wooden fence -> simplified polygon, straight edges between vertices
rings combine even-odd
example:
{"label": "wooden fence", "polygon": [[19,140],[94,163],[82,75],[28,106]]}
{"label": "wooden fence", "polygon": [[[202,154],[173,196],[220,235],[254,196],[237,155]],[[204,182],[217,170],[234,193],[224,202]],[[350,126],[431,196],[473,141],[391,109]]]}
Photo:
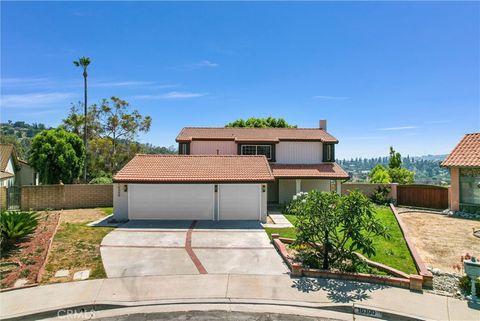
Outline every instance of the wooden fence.
{"label": "wooden fence", "polygon": [[448,188],[446,187],[429,185],[398,185],[397,190],[397,201],[398,205],[403,205],[408,206],[439,209],[444,209],[448,208]]}

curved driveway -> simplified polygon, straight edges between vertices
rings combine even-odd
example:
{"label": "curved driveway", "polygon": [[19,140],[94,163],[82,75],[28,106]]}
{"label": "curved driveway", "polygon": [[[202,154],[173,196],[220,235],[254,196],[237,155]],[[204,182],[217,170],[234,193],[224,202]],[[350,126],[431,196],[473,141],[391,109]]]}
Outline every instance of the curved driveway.
{"label": "curved driveway", "polygon": [[286,274],[288,270],[272,245],[259,222],[241,221],[217,222],[205,221],[130,221],[108,234],[101,243],[101,253],[104,266],[108,277],[140,276],[186,274],[256,274],[277,275]]}

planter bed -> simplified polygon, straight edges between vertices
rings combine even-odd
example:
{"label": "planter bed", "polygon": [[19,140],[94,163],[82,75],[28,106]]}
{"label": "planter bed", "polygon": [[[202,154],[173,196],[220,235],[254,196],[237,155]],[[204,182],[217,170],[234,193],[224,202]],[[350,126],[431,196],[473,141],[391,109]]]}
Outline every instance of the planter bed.
{"label": "planter bed", "polygon": [[272,234],[272,240],[274,245],[291,271],[292,276],[299,276],[316,277],[340,279],[374,283],[400,287],[418,291],[422,290],[423,277],[419,275],[408,275],[405,273],[379,263],[368,260],[361,255],[358,256],[362,260],[369,266],[396,276],[386,276],[361,273],[355,273],[315,269],[304,267],[299,263],[294,261],[287,248],[287,244],[291,244],[294,240],[285,238],[279,238],[278,234]]}
{"label": "planter bed", "polygon": [[29,281],[24,285],[29,285],[37,283],[38,274],[44,265],[47,255],[49,247],[57,226],[60,214],[57,212],[41,212],[37,228],[34,233],[29,237],[16,244],[15,247],[7,252],[2,251],[2,255],[0,261],[1,289],[12,288],[18,279],[25,279]]}

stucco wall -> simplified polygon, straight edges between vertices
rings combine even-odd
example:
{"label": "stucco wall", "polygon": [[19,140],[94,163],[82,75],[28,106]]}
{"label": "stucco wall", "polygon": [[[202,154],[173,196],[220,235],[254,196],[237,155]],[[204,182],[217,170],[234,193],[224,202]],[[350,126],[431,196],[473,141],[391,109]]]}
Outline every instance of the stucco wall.
{"label": "stucco wall", "polygon": [[237,148],[237,144],[233,141],[192,141],[190,144],[190,154],[193,155],[237,155],[238,151]]}
{"label": "stucco wall", "polygon": [[128,189],[126,192],[124,189],[125,184],[119,184],[115,183],[113,186],[113,208],[114,206],[113,214],[114,214],[113,218],[118,221],[124,221],[128,220]]}
{"label": "stucco wall", "polygon": [[460,173],[459,168],[455,167],[451,167],[450,170],[451,181],[451,185],[449,191],[450,195],[449,196],[449,204],[450,210],[457,211],[459,210],[460,198]]}
{"label": "stucco wall", "polygon": [[368,197],[370,197],[375,190],[379,187],[388,187],[391,189],[389,194],[389,198],[391,198],[395,200],[397,199],[397,185],[399,185],[395,183],[389,184],[383,184],[361,183],[344,183],[341,187],[342,194],[347,194],[351,191],[356,190],[358,190]]}
{"label": "stucco wall", "polygon": [[18,176],[19,174],[20,184],[18,185],[38,185],[38,184],[35,178],[35,173],[34,169],[30,166],[22,163],[20,169],[17,173]]}
{"label": "stucco wall", "polygon": [[[279,179],[279,203],[281,204],[287,202],[287,203],[291,201],[293,197],[296,193],[296,179]],[[327,192],[331,190],[330,184],[330,180],[312,179],[300,179],[300,191],[304,192],[308,192],[313,190],[322,191],[327,191]]]}
{"label": "stucco wall", "polygon": [[322,144],[319,142],[289,142],[282,141],[276,145],[276,163],[283,164],[309,164],[322,163]]}

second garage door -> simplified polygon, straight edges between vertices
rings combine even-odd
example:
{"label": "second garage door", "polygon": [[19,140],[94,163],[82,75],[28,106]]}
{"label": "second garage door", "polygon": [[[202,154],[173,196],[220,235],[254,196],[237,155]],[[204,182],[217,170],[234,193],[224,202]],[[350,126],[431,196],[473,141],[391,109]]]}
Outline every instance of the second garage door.
{"label": "second garage door", "polygon": [[210,220],[214,219],[214,184],[129,184],[128,198],[129,206],[129,219],[156,219],[179,220]]}
{"label": "second garage door", "polygon": [[219,186],[218,205],[219,211],[219,220],[261,220],[261,184],[223,184]]}

